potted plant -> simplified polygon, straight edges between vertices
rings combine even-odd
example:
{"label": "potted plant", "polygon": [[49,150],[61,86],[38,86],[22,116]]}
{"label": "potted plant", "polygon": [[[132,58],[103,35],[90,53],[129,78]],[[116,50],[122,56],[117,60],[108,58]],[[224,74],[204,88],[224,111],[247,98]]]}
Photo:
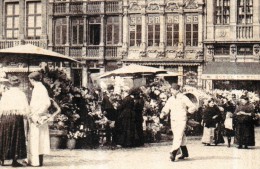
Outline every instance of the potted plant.
{"label": "potted plant", "polygon": [[74,130],[76,131],[69,131],[67,135],[67,148],[70,149],[74,149],[76,146],[76,141],[77,139],[86,137],[86,133],[84,131],[78,130]]}

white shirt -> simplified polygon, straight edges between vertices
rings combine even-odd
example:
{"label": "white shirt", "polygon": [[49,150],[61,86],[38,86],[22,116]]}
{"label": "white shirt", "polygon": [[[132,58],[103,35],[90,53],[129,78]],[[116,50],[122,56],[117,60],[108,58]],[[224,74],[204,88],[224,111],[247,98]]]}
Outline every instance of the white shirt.
{"label": "white shirt", "polygon": [[30,105],[31,110],[32,118],[36,118],[35,120],[37,119],[41,116],[46,115],[48,111],[47,111],[51,104],[47,89],[45,87],[41,82],[36,82],[34,86],[34,88],[32,94]]}
{"label": "white shirt", "polygon": [[194,113],[196,109],[196,105],[191,102],[188,98],[188,97],[181,93],[179,93],[175,96],[171,96],[167,101],[164,107],[163,107],[161,116],[163,116],[169,113],[170,113],[171,117],[171,120],[182,120],[186,121],[187,119],[187,112],[190,113]]}
{"label": "white shirt", "polygon": [[27,98],[24,92],[23,92],[17,87],[11,87],[10,89],[3,93],[0,104],[0,114],[6,114],[4,115],[12,114],[16,114],[23,115],[27,116],[29,113],[29,106]]}

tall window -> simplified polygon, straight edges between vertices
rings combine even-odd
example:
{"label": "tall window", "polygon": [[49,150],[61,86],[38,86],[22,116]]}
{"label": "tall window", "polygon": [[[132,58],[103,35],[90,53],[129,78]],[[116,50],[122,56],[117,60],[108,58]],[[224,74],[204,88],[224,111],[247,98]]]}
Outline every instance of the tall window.
{"label": "tall window", "polygon": [[148,46],[159,46],[160,38],[160,19],[158,15],[148,15],[148,30],[147,28],[148,32]]}
{"label": "tall window", "polygon": [[218,24],[229,24],[230,22],[230,0],[216,0],[216,14],[215,23]]}
{"label": "tall window", "polygon": [[186,46],[198,46],[198,16],[196,15],[189,15],[187,16],[186,17],[186,21],[185,25],[186,31],[185,29],[186,33]]}
{"label": "tall window", "polygon": [[42,22],[41,11],[42,5],[41,7],[41,2],[28,2],[27,5],[27,38],[30,39],[40,39],[41,33]]}
{"label": "tall window", "polygon": [[109,17],[107,18],[106,33],[106,44],[109,45],[115,45],[119,43],[119,17],[115,16],[116,17]]}
{"label": "tall window", "polygon": [[66,18],[57,18],[55,21],[55,44],[57,45],[61,45],[66,43],[67,31],[67,23]]}
{"label": "tall window", "polygon": [[19,34],[19,3],[7,3],[6,6],[6,38],[9,39],[17,39]]}
{"label": "tall window", "polygon": [[92,45],[99,45],[101,40],[101,18],[99,17],[90,17],[89,20],[89,34],[88,32],[89,44]]}
{"label": "tall window", "polygon": [[133,15],[135,16],[130,16],[130,23],[129,27],[130,37],[130,46],[140,46],[141,42],[142,32],[142,23],[141,16],[139,15]]}
{"label": "tall window", "polygon": [[253,0],[238,0],[238,16],[237,20],[238,24],[252,24],[253,20]]}
{"label": "tall window", "polygon": [[167,46],[178,46],[179,38],[179,17],[177,16],[172,15],[168,15],[167,18],[166,22],[167,26],[166,24],[167,30],[166,28],[167,36]]}
{"label": "tall window", "polygon": [[83,44],[83,18],[73,18],[72,21],[72,32],[71,30],[72,35],[71,40],[72,40],[72,44]]}

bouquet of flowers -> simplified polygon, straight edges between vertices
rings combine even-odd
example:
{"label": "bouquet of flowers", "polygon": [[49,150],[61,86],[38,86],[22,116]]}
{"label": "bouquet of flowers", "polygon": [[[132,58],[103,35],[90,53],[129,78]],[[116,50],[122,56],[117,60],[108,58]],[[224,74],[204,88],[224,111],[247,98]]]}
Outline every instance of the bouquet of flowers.
{"label": "bouquet of flowers", "polygon": [[50,126],[51,129],[56,129],[60,130],[68,128],[67,127],[66,122],[68,121],[68,117],[66,115],[62,114],[58,114],[54,119],[54,120]]}
{"label": "bouquet of flowers", "polygon": [[67,137],[69,139],[77,139],[86,137],[86,133],[85,132],[80,130],[76,130],[75,132],[71,131],[68,132]]}

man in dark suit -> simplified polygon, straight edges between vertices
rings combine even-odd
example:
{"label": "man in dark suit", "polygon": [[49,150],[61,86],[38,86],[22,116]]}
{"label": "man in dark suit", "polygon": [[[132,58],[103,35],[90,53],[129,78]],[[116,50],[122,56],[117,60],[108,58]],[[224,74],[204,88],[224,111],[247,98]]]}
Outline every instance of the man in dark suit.
{"label": "man in dark suit", "polygon": [[[114,86],[112,85],[108,85],[107,90],[108,91],[104,94],[103,99],[101,105],[101,110],[102,112],[106,117],[109,121],[113,122],[115,121],[117,117],[117,113],[116,109],[115,109],[112,101],[113,99]],[[112,135],[112,142],[113,144],[115,140],[114,140],[116,136],[115,135],[114,129],[109,126],[107,126],[107,130],[106,137],[107,143],[110,144],[111,142],[111,133]]]}

